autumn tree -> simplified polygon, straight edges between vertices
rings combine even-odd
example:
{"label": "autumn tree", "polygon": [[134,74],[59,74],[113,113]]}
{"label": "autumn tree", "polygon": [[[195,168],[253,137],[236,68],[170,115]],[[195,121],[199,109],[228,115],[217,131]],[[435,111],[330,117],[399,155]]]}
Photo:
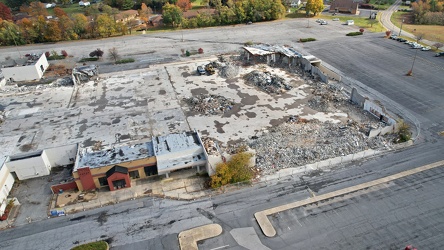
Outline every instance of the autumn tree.
{"label": "autumn tree", "polygon": [[59,7],[55,7],[54,9],[54,13],[56,17],[61,18],[63,16],[67,16],[66,12],[61,8]]}
{"label": "autumn tree", "polygon": [[72,19],[67,16],[62,16],[60,17],[59,18],[58,23],[62,38],[62,40],[75,40],[79,39],[80,35],[75,32],[74,27],[74,23]]}
{"label": "autumn tree", "polygon": [[97,17],[97,31],[101,37],[108,37],[112,35],[115,31],[115,22],[110,16],[106,14],[103,14]]}
{"label": "autumn tree", "polygon": [[25,41],[22,36],[19,26],[10,21],[4,20],[0,20],[0,45],[20,45],[25,44]]}
{"label": "autumn tree", "polygon": [[33,17],[44,16],[44,17],[48,16],[48,13],[46,8],[44,4],[40,2],[35,1],[30,3],[28,7],[28,5],[24,5],[20,7],[20,11],[22,12],[26,12],[29,16]]}
{"label": "autumn tree", "polygon": [[34,25],[33,21],[27,18],[23,18],[17,22],[17,24],[20,28],[23,38],[26,42],[28,44],[34,43],[37,39],[38,35]]}
{"label": "autumn tree", "polygon": [[11,9],[3,3],[1,1],[0,3],[0,19],[11,21],[12,21],[12,16]]}
{"label": "autumn tree", "polygon": [[141,4],[141,9],[137,12],[139,12],[139,16],[141,20],[142,20],[146,23],[148,23],[149,19],[150,15],[151,17],[152,12],[151,8],[147,7],[148,6],[144,3]]}
{"label": "autumn tree", "polygon": [[192,8],[192,6],[190,0],[178,0],[176,4],[182,11],[186,11]]}
{"label": "autumn tree", "polygon": [[324,5],[322,0],[307,0],[306,7],[306,14],[309,15],[311,11],[315,17],[319,13],[321,13],[324,9]]}
{"label": "autumn tree", "polygon": [[103,56],[104,52],[99,48],[95,50],[91,52],[90,52],[89,56],[91,57],[95,57],[99,58]]}
{"label": "autumn tree", "polygon": [[167,4],[164,5],[163,10],[163,15],[162,13],[163,18],[163,22],[166,24],[170,24],[173,26],[171,27],[176,27],[178,25],[182,22],[183,14],[182,10],[177,6],[176,5],[167,3]]}
{"label": "autumn tree", "polygon": [[82,14],[78,13],[72,15],[73,27],[72,25],[73,31],[73,32],[77,34],[80,37],[82,37],[86,32],[88,24],[88,22],[87,17]]}
{"label": "autumn tree", "polygon": [[225,163],[220,163],[216,165],[216,172],[211,178],[210,183],[211,187],[215,188],[231,183],[235,183],[249,181],[255,176],[250,166],[250,160],[252,155],[247,152],[241,152],[232,156],[230,160]]}
{"label": "autumn tree", "polygon": [[62,38],[60,29],[58,25],[58,22],[54,20],[50,20],[47,24],[47,25],[44,32],[44,40],[46,41],[53,42],[60,41]]}

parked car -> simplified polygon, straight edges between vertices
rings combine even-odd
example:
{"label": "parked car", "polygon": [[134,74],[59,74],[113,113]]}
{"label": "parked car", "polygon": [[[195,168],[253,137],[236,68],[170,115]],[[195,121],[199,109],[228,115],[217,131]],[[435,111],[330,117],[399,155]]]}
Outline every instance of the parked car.
{"label": "parked car", "polygon": [[198,66],[197,69],[197,73],[200,75],[206,75],[206,72],[203,66]]}
{"label": "parked car", "polygon": [[444,52],[439,52],[435,54],[435,57],[439,57],[444,56]]}
{"label": "parked car", "polygon": [[338,18],[333,18],[332,21],[340,21],[340,19]]}
{"label": "parked car", "polygon": [[316,22],[320,23],[324,21],[323,19],[317,19]]}
{"label": "parked car", "polygon": [[392,35],[391,34],[390,39],[396,40],[397,39],[397,35]]}
{"label": "parked car", "polygon": [[431,47],[430,46],[426,46],[421,49],[423,51],[427,51],[431,50]]}
{"label": "parked car", "polygon": [[320,23],[320,25],[326,25],[329,23],[326,21],[322,20]]}
{"label": "parked car", "polygon": [[407,40],[403,38],[399,38],[398,36],[397,41],[402,42],[406,42]]}

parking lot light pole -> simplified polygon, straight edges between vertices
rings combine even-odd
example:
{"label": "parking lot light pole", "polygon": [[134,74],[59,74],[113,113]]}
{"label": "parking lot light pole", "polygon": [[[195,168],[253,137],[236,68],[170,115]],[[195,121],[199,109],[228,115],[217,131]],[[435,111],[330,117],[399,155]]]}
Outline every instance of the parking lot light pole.
{"label": "parking lot light pole", "polygon": [[402,28],[403,22],[404,24],[404,19],[402,19],[402,22],[400,27],[400,31],[398,35],[399,36],[401,36]]}

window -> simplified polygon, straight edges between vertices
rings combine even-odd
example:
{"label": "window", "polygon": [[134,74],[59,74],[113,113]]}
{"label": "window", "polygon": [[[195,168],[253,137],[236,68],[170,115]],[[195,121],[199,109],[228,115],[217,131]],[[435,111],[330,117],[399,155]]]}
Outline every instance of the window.
{"label": "window", "polygon": [[129,174],[130,178],[135,179],[140,178],[139,171],[137,170],[133,170],[135,171],[129,171]]}
{"label": "window", "polygon": [[108,182],[106,177],[102,177],[98,178],[98,179],[100,186],[108,186]]}
{"label": "window", "polygon": [[44,69],[43,65],[40,65],[40,68],[43,73],[44,71]]}

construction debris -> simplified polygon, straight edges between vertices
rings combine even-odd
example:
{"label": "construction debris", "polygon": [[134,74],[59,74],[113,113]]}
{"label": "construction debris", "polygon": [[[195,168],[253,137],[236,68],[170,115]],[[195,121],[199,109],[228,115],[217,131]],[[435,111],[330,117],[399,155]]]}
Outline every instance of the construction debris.
{"label": "construction debris", "polygon": [[83,66],[75,68],[74,68],[72,73],[73,75],[73,81],[76,83],[83,83],[87,82],[91,80],[95,80],[97,78],[98,74],[98,66],[96,65],[85,65],[87,66]]}
{"label": "construction debris", "polygon": [[263,72],[256,70],[244,75],[244,79],[247,85],[255,86],[269,94],[281,94],[288,90],[292,89],[292,87],[286,83],[283,78],[276,75],[274,75],[267,71]]}
{"label": "construction debris", "polygon": [[207,115],[220,115],[224,113],[229,110],[231,110],[235,103],[224,97],[215,95],[211,95],[205,94],[207,95],[200,95],[187,98],[184,98],[184,100],[189,106],[192,111],[196,111],[202,114]]}
{"label": "construction debris", "polygon": [[370,149],[380,149],[388,147],[391,143],[393,136],[368,138],[361,130],[361,127],[351,120],[345,124],[336,124],[329,122],[322,122],[315,120],[300,120],[296,117],[292,117],[289,123],[285,123],[268,131],[264,131],[261,136],[256,136],[250,143],[250,147],[256,150],[256,167],[262,170],[264,174],[272,173],[283,168],[301,166],[335,157],[348,155]]}
{"label": "construction debris", "polygon": [[225,65],[220,67],[219,74],[222,77],[228,79],[232,79],[238,76],[239,75],[240,67],[232,63],[226,63]]}

